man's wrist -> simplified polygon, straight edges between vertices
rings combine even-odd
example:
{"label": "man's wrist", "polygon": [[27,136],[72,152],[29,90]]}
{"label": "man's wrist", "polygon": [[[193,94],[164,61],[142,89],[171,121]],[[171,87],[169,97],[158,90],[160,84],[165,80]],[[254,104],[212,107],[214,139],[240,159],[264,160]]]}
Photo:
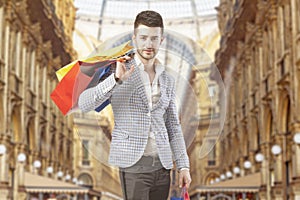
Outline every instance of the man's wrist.
{"label": "man's wrist", "polygon": [[116,74],[114,74],[114,77],[117,84],[122,84],[122,80],[118,77],[117,78]]}
{"label": "man's wrist", "polygon": [[190,169],[185,167],[181,168],[178,170],[180,172],[186,170],[186,171],[190,171]]}

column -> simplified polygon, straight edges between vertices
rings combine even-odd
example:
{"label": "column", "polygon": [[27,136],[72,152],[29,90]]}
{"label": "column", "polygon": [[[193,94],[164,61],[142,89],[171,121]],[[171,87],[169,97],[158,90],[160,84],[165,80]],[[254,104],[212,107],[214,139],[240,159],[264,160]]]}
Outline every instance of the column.
{"label": "column", "polygon": [[[6,149],[5,152],[2,153],[4,154],[0,154],[0,182],[4,182],[7,181],[7,176],[6,169],[5,169],[7,165],[6,162]],[[5,150],[6,148],[4,145]]]}
{"label": "column", "polygon": [[43,200],[43,193],[40,192],[39,195],[39,200]]}
{"label": "column", "polygon": [[88,194],[86,192],[84,195],[84,200],[89,200]]}
{"label": "column", "polygon": [[245,200],[246,200],[246,193],[242,193],[242,199]]}
{"label": "column", "polygon": [[4,144],[4,149],[5,147],[4,151],[3,149],[0,155],[0,188],[0,199],[7,199],[8,195],[9,195],[8,178],[7,173],[7,169],[6,171],[8,164],[6,163],[6,147]]}
{"label": "column", "polygon": [[234,192],[232,195],[232,200],[236,200],[236,196]]}

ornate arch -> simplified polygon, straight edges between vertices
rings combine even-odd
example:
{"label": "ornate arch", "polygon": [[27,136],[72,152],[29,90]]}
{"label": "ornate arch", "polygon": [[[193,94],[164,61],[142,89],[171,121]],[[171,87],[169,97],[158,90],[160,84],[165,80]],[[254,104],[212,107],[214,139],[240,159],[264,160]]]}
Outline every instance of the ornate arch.
{"label": "ornate arch", "polygon": [[79,175],[77,179],[80,183],[82,180],[82,185],[92,187],[94,183],[94,180],[92,175],[88,172],[84,172],[80,174]]}
{"label": "ornate arch", "polygon": [[207,185],[209,185],[211,180],[215,180],[218,176],[219,178],[219,173],[216,171],[212,171],[208,172],[205,176],[203,180],[204,180],[204,184]]}
{"label": "ornate arch", "polygon": [[221,199],[225,200],[229,200],[233,199],[229,196],[225,194],[221,193],[219,194],[218,194],[212,197],[211,200],[216,200]]}

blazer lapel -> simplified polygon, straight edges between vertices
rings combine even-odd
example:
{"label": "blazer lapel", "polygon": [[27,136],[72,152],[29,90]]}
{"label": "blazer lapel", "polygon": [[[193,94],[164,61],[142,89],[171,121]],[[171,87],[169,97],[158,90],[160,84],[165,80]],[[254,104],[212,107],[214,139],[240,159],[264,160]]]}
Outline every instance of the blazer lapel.
{"label": "blazer lapel", "polygon": [[132,80],[131,80],[135,85],[137,90],[141,97],[141,98],[145,105],[148,111],[149,109],[149,105],[145,89],[145,87],[142,81],[140,73],[140,69],[137,66],[135,62],[134,63],[134,68],[135,68],[132,74]]}

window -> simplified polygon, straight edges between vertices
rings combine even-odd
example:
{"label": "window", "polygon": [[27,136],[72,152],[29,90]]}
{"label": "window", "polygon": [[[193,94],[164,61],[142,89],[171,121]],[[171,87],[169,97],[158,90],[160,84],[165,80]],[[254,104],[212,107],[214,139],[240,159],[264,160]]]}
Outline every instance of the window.
{"label": "window", "polygon": [[16,70],[16,59],[17,61],[16,54],[16,45],[17,47],[16,42],[16,33],[13,31],[11,31],[9,35],[10,35],[9,38],[9,52],[8,59],[9,57],[8,62],[8,64],[13,72],[17,71]]}
{"label": "window", "polygon": [[286,195],[286,199],[290,199],[291,190],[290,190],[291,174],[291,161],[287,161],[286,163],[285,161],[285,169],[286,173],[285,171],[286,175],[285,173],[286,181],[285,179],[286,183],[287,191]]}
{"label": "window", "polygon": [[245,84],[243,84],[243,101],[245,101],[249,98],[247,98],[249,89],[249,82],[247,74],[248,76],[248,69],[246,63],[248,61],[243,61],[242,64],[242,76],[243,76],[242,78]]}
{"label": "window", "polygon": [[262,67],[260,54],[262,53],[262,48],[260,45],[258,48],[254,46],[253,45],[252,52],[252,64],[251,62],[252,68],[252,85],[255,86],[258,84],[260,76],[260,71],[259,71]]}
{"label": "window", "polygon": [[47,76],[47,67],[45,66],[43,66],[42,71],[42,75],[41,80],[42,78],[41,82],[42,81],[41,85],[42,83],[42,98],[44,102],[45,102],[48,97],[47,94],[47,79],[48,81]]}
{"label": "window", "polygon": [[46,148],[47,144],[46,139],[46,130],[44,126],[41,131],[39,146],[39,150],[42,154],[43,155],[47,154],[47,150]]}
{"label": "window", "polygon": [[259,149],[261,144],[261,135],[258,128],[258,122],[256,117],[255,119],[255,132],[256,136],[255,134],[256,140],[255,149]]}
{"label": "window", "polygon": [[272,188],[275,184],[275,174],[274,169],[270,169],[270,184]]}
{"label": "window", "polygon": [[51,161],[55,160],[56,156],[56,151],[55,153],[56,145],[55,135],[53,135],[51,141],[50,155],[49,156]]}
{"label": "window", "polygon": [[65,156],[64,151],[64,141],[60,141],[60,146],[59,144],[60,148],[59,146],[58,157],[59,163],[61,164],[65,162],[64,159],[64,154]]}
{"label": "window", "polygon": [[[270,134],[271,136],[275,135],[275,131],[273,129],[273,119],[271,111],[270,110],[270,115],[271,115],[269,124],[270,123],[269,125],[270,127]],[[271,137],[270,136],[270,138],[271,138]]]}
{"label": "window", "polygon": [[13,64],[15,65],[15,71],[17,76],[20,76],[21,74],[20,72],[21,68],[20,64],[21,58],[21,34],[22,33],[18,32],[17,31],[16,38],[15,46],[16,52],[15,51],[16,57]]}
{"label": "window", "polygon": [[[72,146],[68,140],[67,145],[67,154],[66,152],[67,158],[72,158],[71,152],[71,148]],[[71,167],[72,163],[72,159],[67,160],[69,161],[69,164]]]}
{"label": "window", "polygon": [[280,7],[278,9],[278,16],[277,20],[278,24],[278,34],[277,34],[279,37],[278,46],[277,50],[278,48],[278,55],[280,58],[283,54],[284,50],[284,37],[285,39],[284,32],[284,22],[283,13],[283,9],[284,8]]}
{"label": "window", "polygon": [[35,75],[35,51],[31,51],[30,53],[29,51],[29,65],[28,65],[30,68],[30,76],[28,77],[32,77],[28,79],[30,89],[33,91],[34,91],[34,87]]}
{"label": "window", "polygon": [[3,14],[4,16],[4,9],[3,7],[4,6],[0,7],[0,46],[1,44],[0,49],[0,59],[4,58],[3,57],[4,52],[5,48],[5,42],[3,40],[5,27],[4,29],[4,22],[3,18],[4,20]]}
{"label": "window", "polygon": [[267,71],[269,68],[269,55],[270,51],[269,46],[269,31],[268,27],[265,27],[263,34],[263,46],[264,48],[259,50],[262,50],[262,55],[260,55],[262,59],[262,66],[261,64],[262,70],[262,76],[265,77],[267,73]]}
{"label": "window", "polygon": [[210,97],[214,97],[216,94],[216,90],[215,85],[210,85],[208,89],[209,91],[209,95]]}
{"label": "window", "polygon": [[290,28],[291,24],[291,12],[290,7],[287,3],[285,6],[284,4],[283,10],[283,14],[284,18],[283,19],[283,24],[284,38],[283,36],[284,42],[284,47],[286,51],[290,46],[290,39],[291,31],[290,33],[291,26]]}
{"label": "window", "polygon": [[300,11],[299,13],[300,6],[300,2],[298,0],[294,0],[295,3],[293,4],[295,5],[294,8],[295,8],[294,10],[296,17],[295,16],[296,23],[295,23],[296,25],[298,34],[300,34]]}
{"label": "window", "polygon": [[216,164],[216,153],[215,142],[217,141],[213,140],[209,140],[208,143],[209,141],[209,149],[210,151],[208,155],[208,166],[215,166]]}
{"label": "window", "polygon": [[89,148],[89,141],[87,140],[83,140],[82,143],[82,165],[90,165],[88,150]]}

